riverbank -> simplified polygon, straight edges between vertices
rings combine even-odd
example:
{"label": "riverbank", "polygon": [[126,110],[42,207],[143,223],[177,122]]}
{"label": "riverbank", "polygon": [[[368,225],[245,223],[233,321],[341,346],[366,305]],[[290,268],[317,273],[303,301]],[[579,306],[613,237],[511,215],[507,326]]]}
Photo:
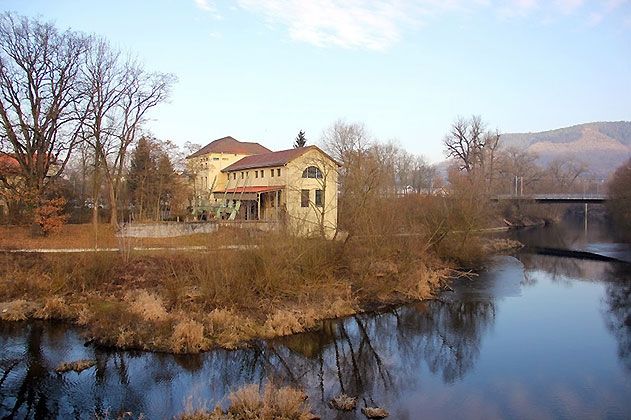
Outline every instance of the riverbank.
{"label": "riverbank", "polygon": [[128,249],[118,253],[42,254],[2,253],[0,273],[0,318],[4,320],[44,319],[61,320],[81,327],[87,340],[105,346],[177,353],[197,353],[214,347],[235,348],[247,346],[254,339],[279,337],[317,328],[321,320],[348,316],[372,308],[432,298],[454,275],[453,264],[447,263],[428,250],[422,238],[391,238],[386,241],[356,241],[342,242],[296,238],[266,232],[255,237],[240,236],[240,249],[221,248],[221,238],[213,235],[214,251],[154,250],[150,253]]}
{"label": "riverbank", "polygon": [[[440,418],[479,417],[480,412],[503,418],[555,417],[578,418],[626,418],[631,411],[629,399],[629,336],[628,310],[629,270],[616,263],[521,254],[491,259],[475,278],[449,281],[453,292],[442,293],[438,298],[324,322],[316,330],[272,340],[254,340],[247,348],[234,351],[216,349],[196,355],[175,355],[152,352],[120,351],[85,344],[84,331],[59,322],[0,322],[0,375],[7,378],[1,385],[0,416],[27,417],[31,413],[42,418],[90,417],[113,418],[123,414],[149,418],[179,418],[187,415],[216,413],[230,415],[234,392],[256,383],[257,387],[248,400],[264,407],[267,384],[295,387],[308,395],[309,411],[325,418],[365,419],[361,407],[376,406],[386,409],[392,418]],[[581,223],[510,232],[511,236],[527,245],[555,246],[569,249],[614,250],[619,244],[597,223],[590,224],[587,236]],[[355,411],[340,413],[330,406],[331,401],[342,394],[358,399]],[[82,371],[58,372],[63,363],[88,360],[97,364]],[[463,394],[476,396],[474,404],[462,399]],[[517,390],[529,404],[514,400]],[[538,337],[525,348],[524,337]],[[266,406],[276,412],[273,404]]]}

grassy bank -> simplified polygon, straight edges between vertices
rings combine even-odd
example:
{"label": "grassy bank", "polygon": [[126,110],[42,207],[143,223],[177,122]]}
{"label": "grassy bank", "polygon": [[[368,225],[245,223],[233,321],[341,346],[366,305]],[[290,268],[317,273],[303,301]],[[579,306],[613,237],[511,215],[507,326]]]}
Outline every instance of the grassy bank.
{"label": "grassy bank", "polygon": [[[270,338],[316,328],[320,320],[349,315],[373,306],[428,298],[444,284],[450,272],[448,266],[428,251],[421,237],[393,237],[379,240],[353,239],[347,242],[296,238],[270,233],[253,236],[243,234],[239,239],[245,249],[204,252],[164,251],[144,254],[136,252],[64,254],[0,254],[0,316],[7,321],[32,318],[67,320],[84,328],[87,337],[99,343],[117,347],[185,353],[204,351],[214,346],[232,348],[240,346],[255,338]],[[222,241],[222,235],[207,235],[206,240],[216,246]]]}
{"label": "grassy bank", "polygon": [[[477,268],[486,255],[497,250],[484,244],[480,234],[492,214],[470,187],[446,197],[414,195],[400,198],[379,195],[363,200],[363,206],[346,206],[343,228],[350,233],[344,241],[298,238],[278,233],[223,228],[214,233],[174,238],[118,240],[112,230],[99,231],[99,247],[120,247],[121,252],[62,254],[38,254],[0,253],[0,317],[8,321],[33,318],[66,320],[82,327],[87,338],[101,344],[122,348],[187,353],[203,351],[215,346],[233,348],[245,345],[252,339],[277,337],[316,328],[322,319],[342,317],[377,307],[430,298],[455,274],[453,268]],[[2,245],[12,248],[71,248],[94,247],[94,235],[89,225],[66,226],[61,234],[45,238],[31,238],[26,228],[5,228]],[[175,247],[200,244],[206,251],[163,250],[150,252],[134,251],[135,246]]]}

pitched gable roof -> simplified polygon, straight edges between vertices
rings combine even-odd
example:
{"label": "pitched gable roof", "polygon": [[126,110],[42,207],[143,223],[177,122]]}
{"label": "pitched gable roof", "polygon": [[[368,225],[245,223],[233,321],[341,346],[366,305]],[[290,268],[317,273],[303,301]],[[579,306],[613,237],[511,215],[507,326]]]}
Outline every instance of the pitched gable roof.
{"label": "pitched gable roof", "polygon": [[223,169],[222,172],[226,172],[256,168],[280,166],[286,165],[289,162],[311,150],[317,150],[336,164],[340,166],[338,162],[333,159],[316,146],[309,146],[279,151],[247,156],[232,164]]}
{"label": "pitched gable roof", "polygon": [[213,141],[194,153],[187,157],[187,159],[196,157],[211,153],[225,153],[238,154],[251,155],[265,153],[269,153],[270,150],[258,143],[252,142],[242,142],[237,140],[230,136],[228,136]]}

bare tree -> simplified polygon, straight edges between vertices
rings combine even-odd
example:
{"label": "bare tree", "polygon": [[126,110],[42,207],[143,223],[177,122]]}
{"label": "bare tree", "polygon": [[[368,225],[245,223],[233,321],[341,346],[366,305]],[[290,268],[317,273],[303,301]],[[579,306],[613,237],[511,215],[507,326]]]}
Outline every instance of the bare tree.
{"label": "bare tree", "polygon": [[480,116],[474,116],[470,119],[466,119],[460,116],[452,125],[449,134],[446,135],[443,141],[446,149],[447,158],[453,158],[459,161],[460,170],[465,170],[470,173],[479,161],[480,150],[483,144],[483,138],[484,126]]}
{"label": "bare tree", "polygon": [[99,196],[101,183],[102,168],[108,167],[108,157],[111,151],[113,141],[109,126],[112,122],[110,115],[121,100],[123,93],[125,76],[118,63],[120,55],[117,51],[112,50],[107,42],[102,39],[94,39],[86,57],[86,64],[84,68],[86,83],[86,89],[89,99],[89,118],[86,125],[85,134],[85,141],[89,144],[93,151],[94,164],[92,194],[93,212],[93,223],[98,223]]}
{"label": "bare tree", "polygon": [[90,96],[90,129],[85,139],[93,146],[95,153],[95,167],[102,170],[107,183],[110,208],[110,223],[114,225],[118,224],[118,199],[129,147],[140,135],[142,125],[145,121],[149,110],[166,100],[171,86],[176,79],[172,74],[149,73],[137,62],[129,58],[122,58],[119,52],[114,50],[104,40],[96,40],[88,56],[86,67],[86,75]]}
{"label": "bare tree", "polygon": [[620,236],[628,238],[631,237],[631,191],[629,187],[631,184],[631,159],[619,167],[615,172],[609,181],[607,186],[611,199],[607,204],[607,208],[612,216],[614,221],[619,229]]}
{"label": "bare tree", "polygon": [[543,171],[537,163],[537,155],[521,148],[515,147],[507,147],[500,152],[497,156],[498,161],[496,167],[499,175],[497,185],[497,192],[502,193],[516,193],[515,188],[516,179],[520,180],[519,187],[532,192],[537,187],[541,180]]}
{"label": "bare tree", "polygon": [[[62,173],[73,149],[79,140],[86,113],[85,96],[80,83],[82,58],[89,45],[88,38],[80,33],[70,31],[60,32],[51,24],[5,12],[0,19],[0,153],[11,156],[18,162],[21,169],[20,186],[25,189],[19,193],[22,197],[32,195],[35,206],[40,201],[48,188]],[[6,181],[6,188],[18,188]]]}
{"label": "bare tree", "polygon": [[584,162],[577,161],[570,158],[563,159],[556,159],[550,162],[543,173],[544,180],[548,183],[547,189],[552,192],[569,192],[576,188],[579,178],[588,173],[588,165]]}
{"label": "bare tree", "polygon": [[496,166],[498,158],[498,151],[501,145],[500,140],[501,136],[498,129],[494,131],[487,131],[484,135],[484,139],[479,151],[479,159],[483,174],[487,183],[487,189],[492,190],[495,184],[495,178]]}
{"label": "bare tree", "polygon": [[410,184],[415,192],[419,193],[425,191],[432,193],[431,189],[434,185],[434,180],[436,176],[436,169],[432,166],[421,156],[416,156],[413,162],[412,171],[410,177]]}
{"label": "bare tree", "polygon": [[[188,199],[190,204],[191,210],[195,215],[201,204],[202,197],[202,193],[209,191],[203,188],[198,181],[198,175],[202,172],[203,168],[201,160],[197,159],[190,159],[186,158],[184,173],[188,179],[188,183],[192,186]],[[189,156],[201,149],[202,145],[190,142],[186,142],[184,145],[184,149]]]}
{"label": "bare tree", "polygon": [[397,189],[403,192],[412,192],[419,193],[423,191],[427,191],[431,188],[435,172],[434,168],[421,156],[412,154],[402,149],[399,149],[395,162]]}
{"label": "bare tree", "polygon": [[323,149],[329,153],[333,158],[345,165],[351,161],[366,153],[372,143],[364,125],[360,123],[348,123],[343,120],[338,120],[325,130],[322,136],[321,142]]}
{"label": "bare tree", "polygon": [[479,116],[474,115],[469,119],[459,117],[452,125],[450,131],[443,140],[447,156],[456,160],[459,171],[464,171],[470,176],[470,180],[477,183],[482,188],[487,191],[492,190],[495,177],[497,154],[500,144],[500,131],[486,131],[486,125]]}
{"label": "bare tree", "polygon": [[340,227],[348,231],[350,236],[366,233],[371,234],[371,229],[383,227],[384,223],[373,223],[378,211],[382,197],[391,196],[396,192],[396,177],[394,169],[396,165],[396,148],[393,143],[379,144],[370,140],[365,128],[362,124],[337,121],[328,129],[324,131],[321,142],[324,150],[340,163],[338,180],[339,186],[339,213]]}
{"label": "bare tree", "polygon": [[459,117],[452,125],[450,131],[443,140],[446,150],[447,157],[456,159],[459,165],[459,169],[467,172],[471,172],[477,168],[482,167],[486,164],[491,164],[495,156],[495,152],[499,145],[500,135],[498,131],[492,132],[486,130],[486,126],[480,116],[473,115],[470,119]]}

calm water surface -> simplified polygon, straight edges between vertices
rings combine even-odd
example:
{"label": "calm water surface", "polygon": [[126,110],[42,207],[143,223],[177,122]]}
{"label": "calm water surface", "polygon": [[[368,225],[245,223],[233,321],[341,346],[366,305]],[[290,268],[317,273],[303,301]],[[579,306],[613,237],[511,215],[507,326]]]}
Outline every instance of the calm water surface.
{"label": "calm water surface", "polygon": [[[308,392],[314,411],[324,418],[364,418],[360,412],[341,414],[327,407],[326,402],[341,391],[360,397],[360,405],[383,405],[395,419],[444,418],[591,418],[631,418],[631,273],[627,265],[523,254],[516,257],[500,257],[476,279],[456,281],[454,293],[446,293],[437,300],[401,307],[385,313],[362,315],[324,324],[320,331],[269,342],[260,342],[249,350],[229,351],[217,350],[202,355],[178,357],[162,354],[106,351],[85,345],[76,331],[48,323],[0,323],[0,417],[67,418],[89,418],[97,414],[115,416],[125,411],[151,418],[171,418],[187,408],[227,404],[226,394],[244,384],[274,381],[298,385]],[[519,239],[530,244],[584,250],[624,258],[630,257],[629,247],[613,242],[605,231],[594,225],[588,233],[567,226],[519,232]],[[59,362],[94,357],[98,365],[81,373],[58,374],[53,371]]]}

